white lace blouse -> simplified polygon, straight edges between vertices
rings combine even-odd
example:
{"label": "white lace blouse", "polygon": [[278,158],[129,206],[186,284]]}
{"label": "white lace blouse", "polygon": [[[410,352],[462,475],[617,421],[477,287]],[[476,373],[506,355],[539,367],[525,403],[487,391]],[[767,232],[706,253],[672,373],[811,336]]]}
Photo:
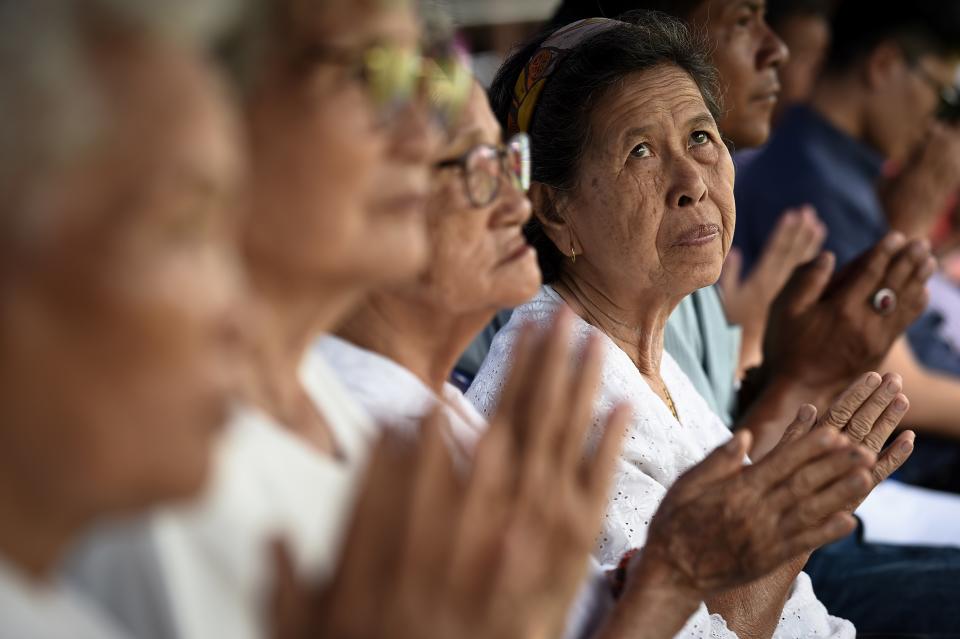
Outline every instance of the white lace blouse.
{"label": "white lace blouse", "polygon": [[[608,338],[604,337],[605,359],[596,405],[592,438],[596,442],[602,418],[618,403],[628,400],[634,408],[634,419],[628,429],[612,485],[611,496],[596,549],[597,558],[605,565],[615,565],[626,551],[644,545],[648,525],[670,485],[685,471],[702,460],[708,453],[731,437],[730,432],[708,406],[668,353],[663,353],[661,375],[669,390],[680,418],[678,422],[661,399],[651,390],[628,356]],[[528,323],[545,328],[564,301],[548,286],[544,286],[534,299],[515,310],[510,322],[499,333],[467,396],[483,415],[490,415],[495,408],[510,365],[511,352],[521,326]],[[830,615],[814,595],[808,575],[801,573],[794,583],[774,635],[778,639],[798,637],[855,637],[855,630],[849,622]],[[720,615],[710,614],[702,604],[678,636],[696,638],[735,636]],[[573,339],[578,346],[596,329],[578,317],[574,319]]]}

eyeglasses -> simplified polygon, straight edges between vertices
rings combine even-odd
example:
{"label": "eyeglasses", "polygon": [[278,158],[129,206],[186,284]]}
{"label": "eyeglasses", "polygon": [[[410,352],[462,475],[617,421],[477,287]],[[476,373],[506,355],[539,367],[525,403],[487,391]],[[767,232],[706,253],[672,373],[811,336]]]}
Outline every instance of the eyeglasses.
{"label": "eyeglasses", "polygon": [[952,84],[946,84],[942,83],[920,64],[914,64],[911,68],[917,75],[920,78],[934,90],[940,102],[940,111],[955,111],[960,109],[960,88]]}
{"label": "eyeglasses", "polygon": [[431,114],[444,128],[448,128],[462,110],[472,87],[472,73],[455,57],[424,57],[419,51],[380,44],[359,52],[317,43],[304,50],[298,59],[302,68],[318,62],[345,66],[365,87],[378,113],[380,122],[389,122],[417,99],[425,98],[430,108]]}
{"label": "eyeglasses", "polygon": [[458,158],[436,162],[435,169],[461,168],[466,194],[473,207],[481,208],[490,204],[498,197],[502,174],[507,177],[516,189],[526,193],[530,186],[531,154],[529,137],[523,132],[514,136],[502,147],[486,144],[474,146]]}

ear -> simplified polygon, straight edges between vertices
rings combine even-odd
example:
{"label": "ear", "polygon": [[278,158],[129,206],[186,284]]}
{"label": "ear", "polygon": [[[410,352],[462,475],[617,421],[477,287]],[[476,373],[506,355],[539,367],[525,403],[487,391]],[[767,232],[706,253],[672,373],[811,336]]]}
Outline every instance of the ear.
{"label": "ear", "polygon": [[865,61],[864,78],[868,88],[874,92],[885,92],[894,80],[905,71],[906,64],[902,50],[894,41],[884,41],[879,44],[870,52]]}
{"label": "ear", "polygon": [[528,195],[532,205],[534,216],[540,224],[544,232],[562,254],[572,258],[574,249],[578,255],[583,252],[576,242],[573,231],[568,221],[562,212],[559,203],[560,197],[554,188],[539,182],[532,182]]}

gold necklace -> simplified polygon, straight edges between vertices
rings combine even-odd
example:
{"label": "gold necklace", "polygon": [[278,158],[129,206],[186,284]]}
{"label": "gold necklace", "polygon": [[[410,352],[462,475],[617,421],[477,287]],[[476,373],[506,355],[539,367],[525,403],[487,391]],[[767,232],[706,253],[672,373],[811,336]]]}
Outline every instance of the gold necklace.
{"label": "gold necklace", "polygon": [[661,378],[660,384],[665,396],[667,405],[676,420],[679,422],[679,416],[676,408],[671,394],[665,383]]}

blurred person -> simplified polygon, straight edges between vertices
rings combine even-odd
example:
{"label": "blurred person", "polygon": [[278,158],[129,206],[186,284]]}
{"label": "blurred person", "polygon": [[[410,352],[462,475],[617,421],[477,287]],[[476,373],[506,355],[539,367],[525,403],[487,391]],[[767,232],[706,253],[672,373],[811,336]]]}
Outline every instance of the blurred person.
{"label": "blurred person", "polygon": [[167,8],[182,21],[172,25],[153,11],[119,10],[106,2],[38,2],[0,5],[0,190],[3,204],[2,263],[2,393],[0,531],[0,638],[65,637],[87,639],[125,636],[116,622],[62,584],[57,574],[65,552],[83,531],[107,517],[136,513],[198,494],[209,475],[213,445],[226,419],[239,352],[236,314],[242,285],[233,206],[245,173],[237,122],[220,84],[194,49],[206,36],[187,28],[209,8],[183,4]]}
{"label": "blurred person", "polygon": [[[494,109],[510,133],[525,131],[545,161],[533,164],[532,196],[534,219],[526,231],[537,252],[546,284],[534,299],[518,308],[500,333],[467,396],[481,412],[489,415],[499,400],[522,325],[543,323],[558,309],[570,308],[575,314],[572,346],[593,338],[603,343],[605,358],[595,410],[602,416],[606,406],[629,399],[635,406],[596,551],[601,562],[612,563],[630,549],[645,546],[651,518],[670,486],[686,470],[732,436],[663,347],[663,328],[674,307],[689,293],[718,279],[734,227],[733,164],[716,124],[720,113],[712,69],[681,23],[658,13],[626,17],[633,24],[601,19],[584,20],[541,36],[524,46],[502,68],[492,90]],[[852,624],[831,616],[816,597],[801,569],[807,555],[803,553],[760,580],[711,595],[683,629],[683,636],[793,636],[797,635],[854,636]],[[838,431],[878,452],[908,406],[896,377],[864,376],[843,395],[841,409],[828,411],[818,424]],[[908,432],[882,453],[869,481],[857,489],[862,496],[906,459],[913,445]],[[805,409],[796,420],[807,429],[813,427],[815,410]],[[780,448],[769,454],[779,454],[794,441],[792,429]],[[845,424],[853,414],[866,431]],[[861,500],[858,496],[843,503],[848,510]],[[603,426],[595,422],[595,436]]]}
{"label": "blurred person", "polygon": [[[422,416],[438,406],[448,416],[454,447],[469,459],[488,424],[447,380],[460,351],[499,308],[521,304],[535,294],[541,280],[534,250],[523,240],[521,229],[530,217],[530,204],[523,194],[531,155],[523,133],[503,143],[501,130],[480,87],[475,87],[462,122],[437,156],[427,214],[431,254],[426,272],[408,285],[375,292],[344,323],[338,334],[321,339],[320,348],[347,386],[374,417],[408,433],[415,432]],[[669,537],[654,535],[629,571],[630,589],[614,603],[609,585],[597,569],[594,606],[585,606],[581,618],[595,617],[601,637],[632,636],[641,625],[649,635],[674,636],[703,598],[722,588],[760,576],[746,566],[770,568],[797,552],[786,547],[814,532],[805,528],[795,529],[796,539],[787,536],[789,512],[816,506],[823,495],[810,495],[798,501],[762,503],[783,510],[780,514],[752,510],[753,527],[741,528],[732,518],[747,491],[773,489],[778,476],[764,469],[794,463],[805,474],[822,462],[823,448],[797,446],[809,457],[806,462],[785,459],[786,448],[757,466],[741,467],[737,456],[720,451],[692,470],[658,510],[656,529],[670,529]],[[778,543],[752,545],[758,556],[734,560],[748,535],[757,538],[769,532]],[[842,445],[833,460],[836,477],[861,468]],[[702,535],[703,529],[713,525],[718,507],[727,513],[723,536]],[[732,461],[726,476],[709,480],[718,455]],[[587,636],[594,628],[575,619],[566,636]],[[680,503],[687,482],[699,483],[699,490]],[[556,367],[537,359],[538,370],[551,371]],[[705,562],[712,564],[698,573],[686,569]],[[678,591],[676,584],[689,584]]]}
{"label": "blurred person", "polygon": [[830,41],[830,20],[835,0],[767,0],[767,21],[789,49],[791,55],[779,68],[780,90],[773,117],[774,124],[779,121],[787,108],[796,103],[805,103],[811,94]]}
{"label": "blurred person", "polygon": [[[953,5],[922,2],[908,8],[886,7],[881,11],[862,3],[845,3],[833,25],[836,37],[809,107],[794,108],[768,146],[741,169],[736,192],[746,220],[736,238],[749,265],[782,206],[792,202],[812,202],[830,230],[826,244],[842,265],[893,228],[912,232],[896,222],[897,216],[919,218],[931,209],[923,198],[902,199],[898,210],[890,209],[876,189],[885,160],[904,161],[919,142],[924,153],[957,164],[953,144],[944,128],[929,144],[922,144],[924,132],[937,110],[942,89],[951,85],[954,75],[960,19]],[[928,369],[955,375],[960,372],[960,355],[940,335],[937,315],[927,313],[909,329],[910,344],[898,342],[885,365],[902,371],[908,383],[917,393],[911,418],[923,431],[955,438],[960,431],[953,399],[957,393],[956,381]],[[930,175],[922,160],[905,169],[900,194],[912,192],[910,171],[915,167],[930,193],[949,191],[956,180],[938,179],[939,187],[930,185]],[[942,463],[955,467],[955,453]],[[878,304],[877,292],[870,299]]]}

